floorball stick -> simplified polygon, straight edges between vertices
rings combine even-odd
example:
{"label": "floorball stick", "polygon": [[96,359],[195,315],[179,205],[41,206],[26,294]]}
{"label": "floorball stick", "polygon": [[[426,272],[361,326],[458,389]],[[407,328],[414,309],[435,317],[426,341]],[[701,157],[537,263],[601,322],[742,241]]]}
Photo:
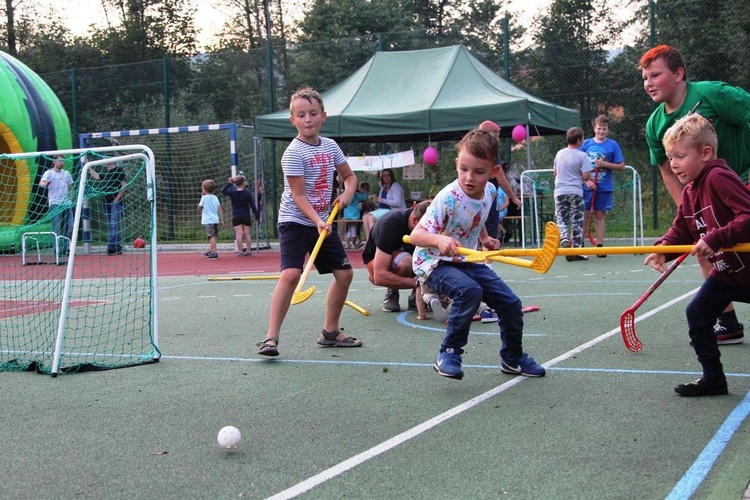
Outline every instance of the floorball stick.
{"label": "floorball stick", "polygon": [[635,326],[635,312],[686,258],[690,253],[686,253],[679,256],[639,298],[632,306],[622,313],[620,320],[621,332],[625,346],[632,352],[639,352],[642,348],[642,344],[636,335]]}
{"label": "floorball stick", "polygon": [[598,186],[596,186],[597,183],[599,170],[595,166],[594,170],[595,172],[593,181],[595,185],[595,189],[592,190],[592,196],[590,201],[590,205],[587,228],[588,238],[591,245],[596,245],[596,241],[593,235],[591,227],[593,222],[595,229],[595,210],[594,210],[597,191]]}
{"label": "floorball stick", "polygon": [[369,311],[366,309],[346,299],[345,304],[365,316],[369,316]]}
{"label": "floorball stick", "polygon": [[[552,257],[561,256],[602,254],[606,255],[629,254],[648,254],[652,253],[663,254],[680,254],[693,251],[694,245],[643,245],[645,246],[596,247],[558,248],[552,252]],[[528,257],[546,253],[546,249],[522,248],[509,248],[490,252],[495,255],[504,256]],[[750,243],[740,243],[731,247],[718,249],[721,252],[750,252]]]}
{"label": "floorball stick", "polygon": [[[303,291],[302,289],[312,269],[315,260],[324,240],[328,234],[328,229],[323,229],[320,233],[317,241],[311,253],[292,298],[291,304],[295,305],[305,301],[315,292],[315,288],[313,285],[308,289]],[[333,207],[326,222],[327,225],[332,225],[339,208],[339,204],[337,202]]]}
{"label": "floorball stick", "polygon": [[[467,257],[466,262],[484,262],[489,260],[512,265],[528,268],[542,274],[547,272],[553,263],[555,259],[559,244],[560,235],[557,227],[553,222],[548,222],[545,227],[545,238],[541,248],[532,250],[525,250],[525,256],[534,256],[533,261],[512,257],[514,256],[506,256],[506,250],[479,251],[464,247],[458,247],[458,252]],[[405,243],[410,243],[410,237],[407,235],[402,238]]]}

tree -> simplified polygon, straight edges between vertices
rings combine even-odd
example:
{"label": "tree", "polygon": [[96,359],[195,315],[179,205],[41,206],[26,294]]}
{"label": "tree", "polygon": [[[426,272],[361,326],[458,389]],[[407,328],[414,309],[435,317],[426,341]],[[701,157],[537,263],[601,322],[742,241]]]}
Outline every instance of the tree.
{"label": "tree", "polygon": [[187,57],[195,55],[197,44],[197,31],[194,23],[195,9],[189,1],[175,0],[102,0],[105,7],[116,12],[119,23],[113,23],[108,20],[106,27],[95,29],[92,36],[95,44],[108,54],[111,61],[115,63],[123,63],[158,59],[166,56],[177,57]]}
{"label": "tree", "polygon": [[5,20],[4,24],[4,28],[7,52],[13,56],[17,56],[16,37],[16,27],[15,23],[16,19],[16,4],[14,4],[13,0],[5,0],[5,8],[0,10]]}
{"label": "tree", "polygon": [[618,28],[603,0],[555,0],[544,15],[537,21],[533,34],[535,48],[527,52],[525,58],[527,74],[525,84],[541,97],[560,105],[580,109],[584,123],[608,108],[604,75],[606,71],[607,53],[605,46],[609,41],[609,33]]}

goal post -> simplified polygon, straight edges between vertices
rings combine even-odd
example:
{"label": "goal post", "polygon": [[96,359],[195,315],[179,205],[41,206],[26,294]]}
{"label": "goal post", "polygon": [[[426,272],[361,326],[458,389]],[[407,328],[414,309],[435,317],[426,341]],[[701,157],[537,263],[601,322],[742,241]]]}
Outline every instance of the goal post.
{"label": "goal post", "polygon": [[[523,202],[521,208],[521,246],[525,248],[527,241],[533,246],[540,245],[544,237],[543,230],[544,223],[550,220],[554,221],[555,204],[554,199],[554,169],[530,169],[522,172],[520,176],[520,192]],[[644,239],[642,190],[640,174],[631,166],[624,166],[624,176],[618,174],[614,189],[615,202],[612,210],[607,215],[607,224],[610,228],[610,234],[613,227],[618,227],[620,231],[632,232],[632,246],[643,245]]]}
{"label": "goal post", "polygon": [[[248,180],[248,188],[254,193],[256,206],[265,204],[261,192],[257,190],[258,185],[265,187],[265,165],[262,139],[254,136],[254,127],[233,123],[223,123],[159,128],[96,132],[79,134],[79,147],[84,148],[138,143],[148,146],[156,155],[156,170],[160,196],[158,203],[159,231],[159,242],[175,247],[201,244],[205,243],[205,232],[196,213],[196,207],[200,199],[200,188],[203,181],[210,178],[217,184],[214,193],[219,196],[225,221],[231,221],[231,203],[219,193],[230,176],[234,177],[242,172]],[[262,208],[260,220],[256,220],[251,229],[252,243],[257,249],[270,248],[271,218],[266,210]],[[232,227],[220,231],[218,242],[223,243],[233,242]]]}
{"label": "goal post", "polygon": [[[156,182],[154,153],[142,144],[94,148],[0,155],[0,173],[6,164],[27,160],[43,164],[39,159],[64,158],[64,167],[74,178],[67,203],[61,203],[33,222],[18,225],[4,224],[0,219],[0,231],[17,233],[18,237],[34,243],[34,248],[56,247],[57,258],[30,267],[23,262],[34,258],[26,247],[23,257],[12,251],[0,252],[0,371],[34,370],[53,375],[83,370],[101,370],[157,362],[161,355],[159,350],[157,285],[156,218]],[[50,230],[52,219],[67,209],[69,213],[70,225],[57,225],[58,234]],[[82,236],[85,221],[89,222],[88,253],[83,253]],[[0,200],[9,185],[0,175]],[[64,244],[56,244],[62,238],[67,238]]]}

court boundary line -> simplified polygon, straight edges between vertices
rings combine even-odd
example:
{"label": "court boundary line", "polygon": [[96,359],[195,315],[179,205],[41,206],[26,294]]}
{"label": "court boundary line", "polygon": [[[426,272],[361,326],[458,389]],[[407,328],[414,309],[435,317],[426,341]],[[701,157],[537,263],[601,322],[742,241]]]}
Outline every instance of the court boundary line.
{"label": "court boundary line", "polygon": [[[528,377],[516,376],[515,378],[444,412],[385,441],[360,453],[269,497],[269,500],[291,499],[313,489],[313,488],[350,470],[375,457],[380,455],[411,439],[420,435],[449,419],[466,411],[500,393],[517,385]],[[621,328],[617,327],[543,364],[544,367],[551,367],[574,356],[620,332]],[[635,322],[641,321],[681,301],[697,292],[696,288],[640,316]]]}
{"label": "court boundary line", "polygon": [[733,409],[693,463],[678,482],[665,500],[675,500],[689,498],[693,495],[705,479],[719,457],[735,433],[750,413],[750,392],[748,392],[742,401]]}

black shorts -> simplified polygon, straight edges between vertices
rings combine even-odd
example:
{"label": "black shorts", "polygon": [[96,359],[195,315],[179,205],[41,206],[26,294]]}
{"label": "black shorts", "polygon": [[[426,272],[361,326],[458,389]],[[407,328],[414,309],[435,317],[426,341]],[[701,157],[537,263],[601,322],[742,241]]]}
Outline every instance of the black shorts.
{"label": "black shorts", "polygon": [[[312,252],[319,236],[316,226],[307,226],[291,222],[285,222],[278,225],[280,251],[281,271],[289,268],[304,269],[306,255]],[[336,270],[346,270],[352,268],[340,238],[336,233],[329,233],[322,245],[315,260],[314,265],[319,274],[328,274]]]}
{"label": "black shorts", "polygon": [[241,225],[252,226],[252,222],[250,217],[249,216],[245,217],[246,216],[239,216],[237,217],[233,217],[232,219],[232,223],[233,227],[239,226]]}

